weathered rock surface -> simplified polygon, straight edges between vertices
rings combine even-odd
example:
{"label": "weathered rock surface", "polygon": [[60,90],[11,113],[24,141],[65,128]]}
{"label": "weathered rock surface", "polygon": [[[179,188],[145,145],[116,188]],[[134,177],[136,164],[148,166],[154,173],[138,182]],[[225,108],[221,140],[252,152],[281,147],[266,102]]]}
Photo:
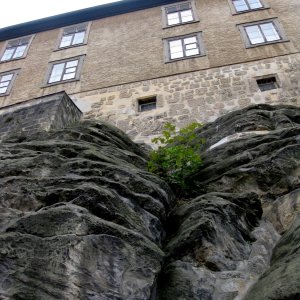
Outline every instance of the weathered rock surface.
{"label": "weathered rock surface", "polygon": [[300,287],[299,283],[300,273],[300,218],[299,215],[286,233],[282,237],[280,241],[276,246],[271,260],[271,267],[264,273],[260,279],[250,290],[244,300],[267,300],[271,299],[289,300],[296,300],[300,299]]}
{"label": "weathered rock surface", "polygon": [[300,109],[288,106],[257,105],[224,116],[198,131],[199,138],[205,137],[207,142],[203,153],[204,165],[190,179],[193,185],[188,198],[175,201],[171,191],[165,183],[146,171],[146,154],[119,131],[103,123],[85,122],[75,127],[47,134],[43,133],[30,137],[11,138],[0,145],[0,299],[72,299],[197,300],[222,300],[299,299],[300,292],[299,255],[300,235],[299,227],[300,151]]}
{"label": "weathered rock surface", "polygon": [[86,122],[77,127],[48,134],[40,134],[22,141],[22,137],[8,140],[1,144],[0,181],[1,226],[0,231],[0,299],[149,299],[156,277],[160,270],[164,254],[159,247],[164,233],[162,225],[172,201],[172,194],[165,183],[145,171],[145,156],[138,147],[119,131],[105,124]]}
{"label": "weathered rock surface", "polygon": [[[300,167],[299,163],[300,157],[300,122],[299,109],[294,109],[288,106],[281,106],[257,105],[239,111],[235,113],[231,113],[220,118],[215,122],[204,127],[202,131],[199,135],[206,138],[207,142],[207,148],[228,136],[237,133],[243,133],[245,134],[206,152],[204,159],[204,166],[194,178],[197,183],[197,193],[203,193],[215,191],[244,193],[244,191],[257,193],[264,202],[270,201],[273,202],[278,196],[286,194],[300,187],[299,177],[300,175]],[[255,133],[263,131],[263,135]]]}
{"label": "weathered rock surface", "polygon": [[172,213],[173,226],[169,233],[172,236],[165,249],[168,255],[164,270],[160,276],[161,285],[159,299],[239,299],[253,279],[257,277],[267,268],[272,251],[279,237],[271,224],[267,222],[259,222],[262,212],[260,202],[255,194],[242,195],[226,193],[209,193],[198,197],[174,209]]}
{"label": "weathered rock surface", "polygon": [[276,199],[277,200],[270,204],[264,209],[265,218],[269,220],[280,234],[284,233],[291,225],[296,217],[300,214],[300,189],[296,189],[291,192],[280,197]]}
{"label": "weathered rock surface", "polygon": [[[171,212],[169,218],[168,240],[165,249],[167,257],[159,282],[158,298],[162,300],[185,299],[219,299],[242,299],[247,290],[269,266],[271,254],[282,233],[287,229],[299,211],[298,193],[300,185],[300,109],[287,106],[256,105],[224,116],[214,122],[203,127],[198,133],[199,138],[206,138],[203,167],[189,179],[194,183],[191,199],[180,202]],[[287,286],[282,293],[282,298],[256,298],[257,294],[251,293],[246,300],[267,299],[295,299],[283,297],[288,288]],[[273,285],[278,281],[288,285],[288,281],[282,281],[282,276],[274,276]],[[300,281],[299,273],[292,273],[296,279],[290,282]],[[300,245],[300,238],[295,235],[295,245]],[[265,217],[261,220],[262,208],[266,209]],[[296,284],[292,291],[299,290],[300,286]],[[285,262],[281,260],[280,264],[283,269]]]}

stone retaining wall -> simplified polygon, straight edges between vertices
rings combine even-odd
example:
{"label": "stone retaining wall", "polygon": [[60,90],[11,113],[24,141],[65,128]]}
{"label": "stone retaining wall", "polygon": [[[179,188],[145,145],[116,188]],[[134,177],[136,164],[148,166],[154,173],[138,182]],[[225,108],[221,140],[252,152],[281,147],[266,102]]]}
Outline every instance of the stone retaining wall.
{"label": "stone retaining wall", "polygon": [[0,141],[9,135],[17,135],[21,134],[29,135],[38,131],[43,130],[59,129],[78,121],[81,117],[82,113],[72,101],[66,93],[62,92],[51,95],[34,99],[32,100],[9,106],[0,109]]}
{"label": "stone retaining wall", "polygon": [[[264,103],[273,104],[283,104],[300,105],[300,54],[291,55],[257,61],[177,75],[102,89],[72,95],[73,99],[86,111],[84,117],[88,119],[99,118],[110,122],[126,132],[136,141],[149,142],[153,136],[160,132],[164,123],[171,122],[181,127],[193,121],[197,121],[205,123],[213,121],[218,117],[228,112],[254,104]],[[272,76],[276,76],[280,88],[263,92],[259,90],[256,79],[265,76]],[[138,98],[154,95],[157,97],[157,109],[145,112],[138,112]]]}

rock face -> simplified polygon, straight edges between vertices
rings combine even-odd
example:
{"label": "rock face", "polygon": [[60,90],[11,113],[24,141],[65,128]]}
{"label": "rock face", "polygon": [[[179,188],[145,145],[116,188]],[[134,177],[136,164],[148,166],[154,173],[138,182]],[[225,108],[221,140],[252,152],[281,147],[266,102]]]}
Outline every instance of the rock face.
{"label": "rock face", "polygon": [[164,254],[159,246],[164,235],[162,224],[166,218],[166,213],[172,203],[172,194],[165,183],[145,171],[145,156],[134,143],[114,128],[101,123],[90,123],[86,122],[77,127],[53,133],[39,135],[20,141],[14,138],[1,144],[1,189],[0,193],[1,209],[0,264],[0,299],[149,299],[157,275],[160,270]]}
{"label": "rock face", "polygon": [[[179,202],[169,215],[168,239],[165,248],[167,257],[159,279],[158,298],[163,300],[182,299],[236,299],[242,299],[248,289],[268,267],[274,246],[299,212],[300,162],[300,109],[287,106],[279,106],[257,105],[223,116],[214,122],[203,127],[198,133],[199,138],[206,138],[206,148],[203,155],[204,165],[190,180],[194,185],[190,200]],[[299,293],[300,287],[295,281],[300,282],[300,273],[291,265],[296,256],[290,256],[286,261],[281,259],[279,264],[282,269],[289,267],[291,271],[280,275],[272,257],[271,275],[265,275],[269,281],[269,289],[257,297],[258,293],[250,293],[246,300],[267,299],[299,299],[287,296]],[[300,236],[295,233],[294,245],[286,245],[293,254],[293,247],[300,244]],[[278,282],[282,282],[277,293],[272,292],[272,286]],[[259,282],[252,290],[263,289],[265,281]],[[289,295],[289,278],[293,287]],[[266,215],[261,219],[263,208]]]}
{"label": "rock face", "polygon": [[296,107],[257,105],[229,114],[204,127],[197,132],[199,138],[205,138],[207,142],[203,151],[204,165],[189,179],[193,184],[188,198],[176,199],[167,185],[160,179],[146,171],[147,155],[121,132],[102,122],[85,122],[68,129],[26,137],[11,138],[0,144],[0,299],[65,299],[184,300],[188,299],[215,300],[299,299],[300,266],[299,257],[300,232],[299,217],[300,163],[300,109]]}
{"label": "rock face", "polygon": [[245,298],[245,300],[250,300],[255,299],[259,300],[272,299],[286,299],[293,300],[300,299],[300,289],[299,285],[300,271],[300,249],[299,245],[300,241],[300,217],[298,216],[290,228],[283,236],[275,248],[272,257],[270,269],[266,271],[260,279],[251,289]]}

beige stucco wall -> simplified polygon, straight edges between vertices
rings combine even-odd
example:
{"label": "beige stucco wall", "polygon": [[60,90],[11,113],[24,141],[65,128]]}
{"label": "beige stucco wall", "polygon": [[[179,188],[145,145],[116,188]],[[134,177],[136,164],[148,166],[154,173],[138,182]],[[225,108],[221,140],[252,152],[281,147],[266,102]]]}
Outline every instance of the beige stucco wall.
{"label": "beige stucco wall", "polygon": [[[197,11],[200,21],[192,24],[187,24],[170,28],[162,29],[161,7],[139,11],[103,19],[92,22],[87,45],[56,51],[60,29],[53,30],[36,34],[31,45],[26,58],[8,62],[0,63],[0,73],[15,69],[21,69],[9,96],[0,97],[0,107],[22,101],[64,90],[71,95],[77,94],[92,93],[96,90],[132,83],[134,85],[142,81],[153,80],[165,80],[158,78],[201,70],[206,74],[207,70],[223,66],[229,66],[249,61],[286,55],[292,53],[300,53],[300,33],[299,29],[300,19],[300,0],[264,0],[270,5],[269,9],[251,12],[238,15],[233,15],[227,0],[195,0]],[[236,24],[278,17],[290,41],[276,44],[246,49]],[[202,30],[206,56],[169,63],[164,63],[163,39]],[[49,87],[43,86],[48,67],[48,62],[84,54],[85,58],[80,80],[68,83],[59,84]],[[0,48],[6,44],[1,41]]]}

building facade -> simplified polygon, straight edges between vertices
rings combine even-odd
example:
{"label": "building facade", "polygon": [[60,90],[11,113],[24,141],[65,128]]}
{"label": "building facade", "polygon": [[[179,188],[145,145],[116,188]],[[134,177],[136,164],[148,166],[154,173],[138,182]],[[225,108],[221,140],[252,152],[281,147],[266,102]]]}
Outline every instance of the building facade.
{"label": "building facade", "polygon": [[114,124],[126,132],[137,141],[147,141],[160,132],[165,122],[171,122],[180,127],[193,121],[210,122],[223,114],[256,103],[300,105],[300,0],[193,0],[189,1],[153,0],[126,0],[1,29],[0,31],[0,107],[6,106],[55,93],[65,91],[84,113],[85,118],[101,118]]}

